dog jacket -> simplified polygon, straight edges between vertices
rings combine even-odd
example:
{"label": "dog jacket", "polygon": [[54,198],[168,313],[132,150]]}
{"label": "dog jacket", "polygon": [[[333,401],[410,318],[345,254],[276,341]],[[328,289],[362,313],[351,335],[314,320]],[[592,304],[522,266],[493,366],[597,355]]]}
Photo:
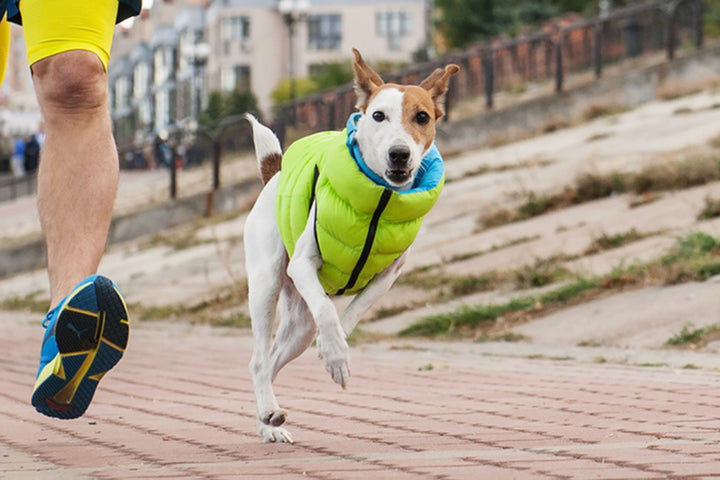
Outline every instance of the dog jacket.
{"label": "dog jacket", "polygon": [[353,294],[363,289],[374,276],[383,270],[408,249],[416,237],[424,215],[435,205],[444,184],[444,166],[437,148],[433,145],[423,160],[412,188],[401,192],[392,191],[364,164],[355,140],[356,122],[360,114],[354,114],[348,122],[348,128],[342,131],[321,132],[298,140],[288,148],[283,157],[275,206],[277,224],[288,254],[293,255],[297,240],[305,228],[312,203],[316,202],[315,237],[323,262],[318,271],[319,280],[328,294]]}

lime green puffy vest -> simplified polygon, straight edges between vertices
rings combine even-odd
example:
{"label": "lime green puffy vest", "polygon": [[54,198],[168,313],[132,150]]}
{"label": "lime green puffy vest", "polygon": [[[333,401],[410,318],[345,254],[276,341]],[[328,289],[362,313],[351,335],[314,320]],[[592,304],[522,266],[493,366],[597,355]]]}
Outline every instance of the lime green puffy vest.
{"label": "lime green puffy vest", "polygon": [[420,228],[423,217],[434,205],[442,189],[444,177],[440,158],[440,173],[436,171],[430,188],[414,188],[406,193],[395,192],[374,182],[363,173],[351,155],[347,143],[348,131],[318,133],[298,140],[289,147],[283,157],[275,206],[276,220],[284,243],[289,255],[293,255],[297,240],[305,228],[312,202],[317,202],[315,234],[323,262],[318,272],[319,280],[328,294],[353,294],[363,289],[374,276],[386,268],[412,244]]}

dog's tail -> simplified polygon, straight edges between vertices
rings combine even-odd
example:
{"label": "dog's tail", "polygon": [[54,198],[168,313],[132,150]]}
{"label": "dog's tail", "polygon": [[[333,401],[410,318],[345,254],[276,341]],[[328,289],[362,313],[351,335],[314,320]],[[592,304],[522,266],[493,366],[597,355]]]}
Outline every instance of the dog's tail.
{"label": "dog's tail", "polygon": [[245,116],[252,126],[254,143],[258,165],[263,183],[266,184],[276,173],[280,171],[282,159],[282,149],[279,141],[275,134],[266,126],[262,124],[250,113],[246,113]]}

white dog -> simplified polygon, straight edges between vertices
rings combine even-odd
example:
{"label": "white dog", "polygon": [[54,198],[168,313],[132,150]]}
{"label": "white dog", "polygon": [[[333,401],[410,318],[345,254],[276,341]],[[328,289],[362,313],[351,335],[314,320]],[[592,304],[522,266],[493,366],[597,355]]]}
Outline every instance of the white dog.
{"label": "white dog", "polygon": [[[292,437],[282,425],[287,417],[273,393],[272,382],[280,369],[303,352],[317,338],[318,352],[333,380],[344,388],[349,378],[349,361],[346,337],[356,326],[360,318],[394,283],[405,260],[405,252],[415,238],[423,216],[434,204],[442,188],[444,176],[442,160],[434,145],[435,124],[442,115],[449,78],[460,69],[455,64],[436,70],[418,86],[387,84],[366,64],[358,51],[353,49],[358,113],[350,117],[347,129],[341,132],[322,132],[299,140],[289,147],[284,157],[277,137],[250,115],[257,158],[265,185],[246,221],[244,237],[254,348],[250,366],[257,405],[258,431],[265,442],[293,442]],[[329,295],[356,294],[340,317]],[[280,322],[273,342],[274,317],[279,302]]]}

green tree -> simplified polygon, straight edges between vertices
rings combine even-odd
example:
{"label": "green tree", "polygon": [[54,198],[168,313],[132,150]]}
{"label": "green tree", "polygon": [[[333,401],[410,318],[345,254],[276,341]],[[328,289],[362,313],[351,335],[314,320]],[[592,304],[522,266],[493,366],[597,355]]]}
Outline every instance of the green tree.
{"label": "green tree", "polygon": [[563,12],[550,0],[532,1],[521,0],[511,3],[502,2],[495,8],[495,16],[504,33],[514,35],[523,27],[537,25],[551,18],[558,16]]}
{"label": "green tree", "polygon": [[210,92],[206,108],[200,115],[198,119],[200,124],[204,126],[212,126],[224,118],[233,115],[237,115],[258,110],[256,97],[249,91],[245,90],[235,90],[231,92],[224,92],[216,91]]}
{"label": "green tree", "polygon": [[[445,39],[448,48],[461,48],[469,44],[487,39],[501,34],[514,35],[522,28],[537,25],[564,12],[572,11],[580,13],[591,14],[597,9],[597,0],[515,0],[511,2],[498,0],[435,0],[438,11],[438,19],[435,26]],[[624,2],[618,0],[612,3],[616,5]]]}
{"label": "green tree", "polygon": [[244,113],[249,112],[257,111],[257,101],[254,95],[248,90],[235,90],[229,93],[226,105],[224,112],[225,116],[244,114]]}
{"label": "green tree", "polygon": [[[353,78],[352,62],[331,62],[311,67],[311,74],[307,77],[297,78],[295,81],[295,90],[296,98],[301,98],[322,91],[334,88],[349,83]],[[286,78],[281,80],[271,94],[271,97],[276,105],[280,105],[289,101],[291,96],[290,87],[290,80]]]}
{"label": "green tree", "polygon": [[353,70],[351,61],[337,62],[327,63],[314,67],[311,72],[311,77],[319,91],[329,89],[346,84],[353,80]]}
{"label": "green tree", "polygon": [[443,36],[449,48],[459,48],[471,43],[476,42],[497,34],[500,30],[495,18],[495,0],[436,0],[435,5],[439,12],[439,17],[436,23],[435,27]]}
{"label": "green tree", "polygon": [[208,125],[216,122],[223,118],[223,94],[219,91],[212,91],[209,95],[206,109],[200,114],[198,120],[201,125]]}
{"label": "green tree", "polygon": [[[286,78],[280,81],[273,91],[271,93],[271,97],[275,105],[279,105],[290,101],[291,95],[291,87],[290,80]],[[295,78],[295,94],[298,99],[316,92],[318,91],[317,85],[313,79],[309,77]]]}
{"label": "green tree", "polygon": [[720,37],[720,0],[705,0],[704,3],[705,12],[704,19],[704,24],[706,35],[713,37]]}

